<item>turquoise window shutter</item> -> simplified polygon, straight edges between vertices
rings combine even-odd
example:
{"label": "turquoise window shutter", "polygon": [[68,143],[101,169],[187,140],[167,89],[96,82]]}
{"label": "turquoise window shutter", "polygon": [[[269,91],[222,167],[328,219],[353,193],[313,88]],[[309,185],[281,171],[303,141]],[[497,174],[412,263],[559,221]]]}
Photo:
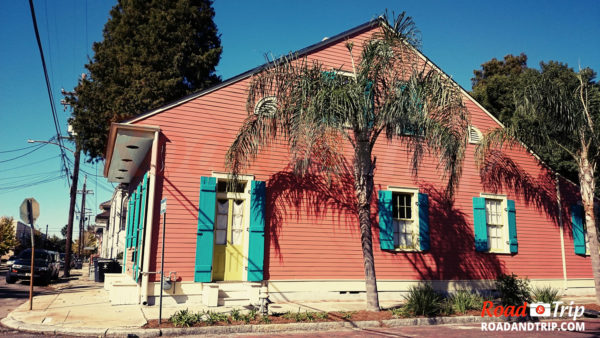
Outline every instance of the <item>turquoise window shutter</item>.
{"label": "turquoise window shutter", "polygon": [[419,236],[420,250],[426,251],[430,249],[429,221],[429,204],[428,195],[423,193],[419,193],[418,196],[419,223]]}
{"label": "turquoise window shutter", "polygon": [[585,238],[584,225],[584,211],[583,206],[579,205],[572,205],[571,208],[572,232],[573,234],[574,248],[575,254],[582,255],[586,254]]}
{"label": "turquoise window shutter", "polygon": [[379,190],[379,201],[378,206],[379,210],[380,246],[382,250],[393,250],[394,248],[393,230],[392,207],[392,192],[385,190]]}
{"label": "turquoise window shutter", "polygon": [[131,194],[128,203],[127,228],[126,226],[126,249],[130,247],[131,245],[131,234],[130,236],[133,220],[134,206],[133,208],[134,203],[134,199],[133,194]]}
{"label": "turquoise window shutter", "polygon": [[475,246],[475,250],[481,252],[489,250],[488,243],[488,237],[486,219],[485,198],[479,197],[473,197],[474,228]]}
{"label": "turquoise window shutter", "polygon": [[265,193],[266,189],[264,181],[251,181],[250,212],[249,242],[248,265],[248,281],[262,281],[264,273],[264,252],[265,230]]}
{"label": "turquoise window shutter", "polygon": [[216,178],[212,177],[201,177],[198,216],[197,237],[194,282],[210,282],[212,278],[213,244],[214,240],[214,230],[216,199]]}
{"label": "turquoise window shutter", "polygon": [[510,253],[517,253],[518,251],[517,231],[516,224],[516,215],[515,200],[507,200],[507,206],[509,233],[509,237]]}

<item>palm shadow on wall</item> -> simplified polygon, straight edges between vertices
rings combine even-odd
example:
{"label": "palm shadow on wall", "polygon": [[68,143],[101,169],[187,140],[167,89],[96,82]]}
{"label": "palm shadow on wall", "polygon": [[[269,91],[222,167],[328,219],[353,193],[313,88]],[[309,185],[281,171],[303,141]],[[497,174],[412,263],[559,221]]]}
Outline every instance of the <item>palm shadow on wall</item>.
{"label": "palm shadow on wall", "polygon": [[268,273],[271,256],[268,251],[273,250],[281,263],[283,259],[279,239],[281,229],[286,219],[306,217],[313,219],[319,219],[327,215],[333,215],[336,225],[342,225],[358,231],[356,213],[356,204],[353,177],[348,169],[344,170],[343,174],[330,180],[320,174],[310,173],[302,175],[296,175],[289,167],[272,175],[267,182],[266,193],[266,208],[265,257],[265,279],[269,278]]}
{"label": "palm shadow on wall", "polygon": [[489,192],[509,191],[522,198],[527,206],[532,205],[537,209],[547,214],[553,221],[556,226],[558,226],[558,213],[555,182],[551,174],[542,172],[537,177],[533,177],[504,153],[500,151],[491,151],[486,157],[486,159],[480,169],[481,182],[485,190]]}
{"label": "palm shadow on wall", "polygon": [[[440,190],[430,184],[421,182],[420,190],[429,195],[430,252],[423,253],[403,252],[399,254],[402,258],[409,262],[422,280],[435,280],[439,281],[458,280],[465,280],[494,279],[504,271],[503,263],[494,254],[476,252],[474,246],[474,236],[472,220],[462,211],[455,207],[453,199],[448,196],[445,191]],[[449,286],[439,285],[440,288],[447,290]]]}

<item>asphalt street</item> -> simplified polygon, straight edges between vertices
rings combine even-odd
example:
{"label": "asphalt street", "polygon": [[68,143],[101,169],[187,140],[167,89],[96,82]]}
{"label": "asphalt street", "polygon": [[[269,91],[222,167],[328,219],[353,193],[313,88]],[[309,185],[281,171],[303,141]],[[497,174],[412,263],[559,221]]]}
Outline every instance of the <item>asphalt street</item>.
{"label": "asphalt street", "polygon": [[[13,310],[22,304],[28,301],[29,295],[29,281],[18,281],[14,284],[7,284],[5,276],[7,271],[6,263],[2,263],[0,266],[0,319],[4,318]],[[34,295],[49,294],[56,293],[55,287],[67,282],[68,279],[61,278],[58,280],[53,282],[47,286],[34,285]],[[5,337],[12,337],[17,336],[21,337],[40,336],[35,334],[24,334],[24,333],[9,329],[0,325],[0,336]],[[74,276],[71,278],[75,278],[78,276]]]}

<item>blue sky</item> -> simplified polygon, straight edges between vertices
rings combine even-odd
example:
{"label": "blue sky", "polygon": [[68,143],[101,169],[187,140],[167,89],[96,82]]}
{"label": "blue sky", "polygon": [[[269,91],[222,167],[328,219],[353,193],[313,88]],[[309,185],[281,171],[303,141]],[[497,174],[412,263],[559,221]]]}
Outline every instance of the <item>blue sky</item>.
{"label": "blue sky", "polygon": [[[216,71],[224,80],[264,62],[265,53],[277,56],[315,43],[372,19],[387,9],[397,12],[405,11],[413,17],[422,34],[424,53],[466,89],[470,91],[472,71],[491,58],[524,52],[529,56],[529,67],[537,67],[540,61],[559,60],[577,68],[579,64],[600,71],[600,2],[595,0],[565,1],[426,1],[248,1],[223,0],[215,2],[216,20],[224,52]],[[40,202],[41,214],[38,224],[44,229],[47,223],[51,234],[57,234],[67,220],[69,188],[64,178],[60,178],[59,148],[50,144],[26,155],[33,148],[17,151],[10,151],[29,146],[26,139],[47,140],[55,134],[40,60],[27,1],[1,1],[0,7],[0,127],[0,215],[18,217],[18,207],[25,197],[34,197]],[[102,30],[114,1],[70,0],[34,0],[39,28],[55,101],[61,101],[60,88],[72,89],[92,53],[91,44],[102,39]],[[113,186],[101,177],[103,167],[102,163],[96,165],[86,164],[82,167],[88,174],[88,188],[95,192],[88,199],[87,207],[98,213],[98,204],[110,198]],[[57,106],[64,134],[69,112]],[[55,181],[27,187],[23,185],[50,179]]]}

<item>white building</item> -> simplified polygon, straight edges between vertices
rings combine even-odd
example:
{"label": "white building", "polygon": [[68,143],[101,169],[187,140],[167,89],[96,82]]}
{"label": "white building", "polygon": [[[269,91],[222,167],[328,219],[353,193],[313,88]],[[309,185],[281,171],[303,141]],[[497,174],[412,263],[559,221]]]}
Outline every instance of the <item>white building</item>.
{"label": "white building", "polygon": [[98,252],[101,258],[116,258],[119,253],[123,253],[126,235],[125,231],[128,197],[127,190],[120,186],[114,192],[111,200],[105,202],[100,205],[101,213],[97,215],[95,221],[97,229],[102,229],[102,235],[100,239],[99,250]]}

